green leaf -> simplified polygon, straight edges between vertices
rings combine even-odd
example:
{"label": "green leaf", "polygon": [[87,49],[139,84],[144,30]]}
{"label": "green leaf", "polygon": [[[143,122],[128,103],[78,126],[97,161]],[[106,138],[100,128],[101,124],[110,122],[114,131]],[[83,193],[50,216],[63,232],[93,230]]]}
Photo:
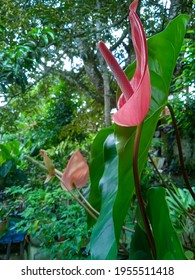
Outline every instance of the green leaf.
{"label": "green leaf", "polygon": [[165,188],[159,187],[154,188],[150,188],[147,193],[148,200],[148,204],[147,208],[153,232],[157,253],[157,260],[182,260],[186,259],[180,242],[175,230],[172,225],[169,213],[169,209],[165,198],[166,192]]}
{"label": "green leaf", "polygon": [[47,45],[49,41],[48,38],[47,34],[42,34],[41,38],[43,39],[45,46]]}
{"label": "green leaf", "polygon": [[[109,135],[113,133],[113,127],[109,127],[101,130],[97,135],[93,142],[91,149],[91,153],[90,166],[89,165],[90,171],[90,184],[91,182],[90,189],[89,200],[95,209],[99,211],[100,210],[101,200],[101,194],[99,184],[100,181],[104,171],[104,143]],[[94,225],[94,221],[89,215],[88,217],[88,224],[90,227],[93,223]]]}
{"label": "green leaf", "polygon": [[12,140],[14,141],[10,141],[7,145],[9,147],[10,151],[12,154],[17,156],[20,155],[20,142],[16,140]]}
{"label": "green leaf", "polygon": [[14,164],[14,161],[13,160],[9,160],[9,161],[4,162],[0,168],[0,176],[5,177],[6,177],[8,173],[9,173],[11,169]]}
{"label": "green leaf", "polygon": [[151,251],[146,233],[142,230],[140,226],[137,224],[135,228],[135,233],[133,233],[132,238],[130,249],[130,252],[129,259],[134,260],[148,260],[152,259]]}
{"label": "green leaf", "polygon": [[35,41],[29,40],[27,41],[29,42],[25,42],[25,46],[29,47],[29,51],[32,51],[32,49],[36,48],[37,45]]}
{"label": "green leaf", "polygon": [[53,41],[55,39],[55,35],[54,34],[51,30],[47,30],[46,32],[50,37]]}
{"label": "green leaf", "polygon": [[91,253],[92,259],[115,259],[117,252],[117,245],[115,235],[113,220],[113,216],[112,212],[114,201],[116,196],[118,181],[118,176],[117,172],[118,166],[117,162],[118,162],[117,154],[116,150],[114,134],[112,132],[107,138],[104,144],[104,172],[99,184],[101,191],[101,196],[102,200],[100,214],[98,220],[93,229],[91,239]]}
{"label": "green leaf", "polygon": [[0,145],[0,165],[2,165],[4,161],[9,160],[7,159],[11,159],[10,152],[9,148],[5,145],[1,144]]}

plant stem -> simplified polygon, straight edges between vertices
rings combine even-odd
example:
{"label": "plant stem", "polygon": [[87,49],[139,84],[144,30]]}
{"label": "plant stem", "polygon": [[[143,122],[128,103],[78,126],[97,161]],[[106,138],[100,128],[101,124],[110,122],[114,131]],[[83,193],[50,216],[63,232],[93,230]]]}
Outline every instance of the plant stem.
{"label": "plant stem", "polygon": [[78,203],[88,212],[90,216],[92,216],[96,221],[97,219],[98,218],[94,215],[95,214],[91,212],[86,206],[73,192],[67,188],[64,182],[61,177],[56,174],[55,176],[58,178],[65,188]]}
{"label": "plant stem", "polygon": [[48,171],[45,165],[44,165],[38,161],[26,155],[23,157],[28,161],[32,163],[40,169],[46,172],[48,172]]}
{"label": "plant stem", "polygon": [[143,198],[142,199],[141,189],[139,181],[138,161],[139,144],[140,142],[142,128],[142,124],[141,124],[137,126],[135,138],[134,142],[133,161],[133,170],[134,178],[136,193],[139,205],[146,232],[151,248],[153,255],[154,259],[156,259],[156,248],[153,236],[151,230],[149,222],[144,205]]}
{"label": "plant stem", "polygon": [[168,188],[170,187],[166,184],[166,183],[164,179],[160,173],[153,160],[150,154],[148,154],[150,160],[157,174],[161,180],[164,186]]}
{"label": "plant stem", "polygon": [[90,209],[96,214],[99,215],[100,213],[90,204],[78,189],[76,187],[76,190],[79,195]]}
{"label": "plant stem", "polygon": [[180,163],[183,176],[183,178],[185,182],[186,186],[188,189],[194,200],[195,200],[195,194],[192,189],[189,182],[187,173],[185,167],[183,155],[181,143],[179,132],[177,125],[177,124],[174,112],[172,107],[168,102],[167,106],[170,112],[174,129],[175,129],[176,137],[177,144],[178,148]]}
{"label": "plant stem", "polygon": [[[76,196],[75,196],[73,192],[67,189],[63,181],[62,181],[62,177],[63,173],[60,171],[56,169],[54,169],[55,176],[62,182],[66,190],[70,193],[77,202],[88,212],[90,216],[92,216],[96,221],[97,219],[97,218],[94,214],[95,213],[99,216],[100,214],[97,210],[92,207],[92,206],[85,198],[81,193],[80,191],[76,189],[78,193],[83,200],[87,205],[87,206]],[[47,168],[42,164],[38,161],[26,155],[25,154],[25,159],[34,164],[43,171],[48,172]],[[127,227],[123,226],[122,228],[126,231],[134,233],[135,231]],[[95,212],[93,213],[91,212],[90,209],[92,210]],[[90,208],[89,210],[88,207]]]}
{"label": "plant stem", "polygon": [[135,231],[125,226],[122,226],[122,229],[129,232],[134,233]]}

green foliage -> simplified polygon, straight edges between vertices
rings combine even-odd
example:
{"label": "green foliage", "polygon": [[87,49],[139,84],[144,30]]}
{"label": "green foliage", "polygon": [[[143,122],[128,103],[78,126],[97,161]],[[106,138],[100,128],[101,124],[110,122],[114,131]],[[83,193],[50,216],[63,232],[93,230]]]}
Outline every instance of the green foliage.
{"label": "green foliage", "polygon": [[[177,188],[174,184],[173,186],[174,192],[175,192],[178,199],[179,199],[180,205],[175,201],[170,192],[168,192],[167,200],[170,210],[170,215],[175,229],[180,237],[183,246],[186,250],[185,253],[188,259],[189,258],[194,258],[195,243],[194,228],[195,205],[195,203],[192,197],[187,189],[185,189]],[[191,252],[191,257],[187,255]],[[192,189],[195,190],[195,188]]]}
{"label": "green foliage", "polygon": [[[121,6],[121,1],[98,1],[99,7],[96,1],[71,1],[66,2],[60,0],[56,3],[43,0],[22,2],[19,0],[14,1],[8,0],[2,2],[0,14],[0,82],[1,90],[0,97],[5,98],[4,108],[0,107],[2,116],[0,119],[0,123],[4,130],[16,131],[15,120],[19,120],[21,112],[27,112],[28,115],[35,113],[38,103],[45,102],[41,99],[43,92],[43,86],[45,89],[44,94],[51,99],[54,92],[47,91],[48,80],[54,82],[56,77],[61,77],[71,88],[67,90],[71,92],[76,88],[79,95],[84,94],[87,100],[89,97],[92,101],[96,101],[92,106],[91,115],[96,116],[93,126],[98,122],[97,113],[103,115],[103,85],[102,72],[99,65],[97,47],[97,43],[100,38],[112,45],[118,59],[127,62],[132,61],[133,53],[131,44],[127,43],[129,26],[126,20],[129,8],[129,1],[124,1]],[[146,0],[140,3],[140,12],[147,34],[151,35],[157,31],[162,30],[168,21],[169,11],[162,0],[158,3]],[[75,120],[68,130],[64,128],[61,132],[62,139],[67,132],[72,133],[72,128],[76,127],[78,132],[79,128]],[[185,5],[182,1],[179,6],[178,13],[185,9]],[[81,120],[82,128],[84,128],[89,114],[87,114],[85,121]],[[111,81],[111,94],[114,93],[114,88],[115,84]],[[40,86],[42,83],[42,90],[36,90],[36,86]],[[100,30],[97,30],[97,22],[100,22]],[[119,35],[114,31],[121,30],[122,35]],[[193,77],[193,73],[188,69],[189,76]],[[114,95],[111,106],[115,107]],[[67,70],[66,64],[71,65],[71,69]],[[191,33],[193,29],[193,23],[191,20]],[[99,107],[98,113],[96,110],[97,102]],[[193,52],[189,60],[193,59]],[[189,7],[192,5],[190,0]],[[170,10],[176,10],[171,7]],[[31,92],[35,89],[34,94]]]}
{"label": "green foliage", "polygon": [[[195,62],[195,50],[193,37],[194,37],[194,30],[188,30],[187,35],[189,38],[186,38],[182,47],[183,54],[183,58],[181,62],[182,66],[181,73],[175,78],[171,89],[172,93],[172,97],[170,101],[174,109],[175,114],[180,131],[181,135],[186,135],[193,139],[195,135],[194,125],[193,125],[195,121],[194,117],[195,109],[195,66],[194,68]],[[189,36],[193,36],[191,39]]]}
{"label": "green foliage", "polygon": [[184,53],[182,61],[181,60],[182,66],[182,71],[180,75],[176,79],[175,87],[176,85],[176,91],[182,90],[187,87],[194,86],[195,80],[195,68],[194,64],[195,60],[195,50],[194,41],[193,39],[195,34],[195,30],[193,30],[189,29],[187,32],[187,38],[185,38],[182,48],[183,53]]}
{"label": "green foliage", "polygon": [[[128,9],[128,3],[126,2],[121,5],[120,1],[106,3],[100,0],[100,8],[98,8],[95,1],[87,1],[84,5],[82,1],[73,1],[65,2],[61,0],[56,3],[52,1],[28,1],[22,4],[19,0],[12,2],[10,0],[2,3],[0,14],[0,32],[1,36],[0,45],[0,77],[1,95],[10,103],[6,105],[13,107],[13,99],[19,100],[18,105],[20,105],[23,99],[23,104],[28,103],[27,98],[32,88],[42,80],[44,84],[46,78],[51,79],[50,74],[60,76],[72,87],[70,91],[76,87],[79,92],[84,91],[85,96],[97,100],[102,106],[103,102],[103,86],[98,82],[99,91],[94,90],[94,86],[90,81],[85,72],[82,63],[82,59],[87,60],[89,65],[94,65],[94,74],[93,80],[98,79],[102,81],[101,73],[98,68],[98,59],[96,50],[97,36],[96,28],[97,20],[101,21],[102,25],[101,34],[108,40],[115,44],[116,39],[111,32],[119,27],[108,28],[108,24],[117,20],[121,20],[121,16],[118,12],[119,7],[123,15]],[[85,42],[85,54],[81,53],[79,46],[81,39]],[[21,107],[16,104],[15,105],[17,112],[21,112]],[[66,64],[71,64],[71,71],[67,70]],[[125,22],[125,18],[117,24],[120,26]],[[37,96],[38,100],[40,96],[38,91]],[[30,103],[27,107],[31,109]]]}
{"label": "green foliage", "polygon": [[54,40],[54,35],[52,31],[49,27],[44,27],[42,28],[33,28],[28,34],[27,32],[26,38],[22,39],[15,39],[19,42],[7,49],[3,49],[0,54],[0,81],[1,89],[5,95],[9,92],[9,87],[18,86],[21,90],[24,93],[28,84],[28,79],[34,77],[29,75],[30,71],[35,71],[41,62],[41,58],[44,56],[43,49],[45,47],[52,41]]}
{"label": "green foliage", "polygon": [[188,190],[186,189],[177,188],[177,187],[173,185],[174,189],[174,191],[179,199],[180,203],[182,204],[183,208],[180,207],[174,200],[174,199],[169,192],[169,194],[167,198],[170,209],[170,213],[172,217],[172,220],[176,229],[177,229],[178,234],[179,232],[180,234],[184,226],[183,222],[185,223],[186,214],[185,210],[186,211],[189,213],[193,213],[193,212],[195,208],[195,203]]}
{"label": "green foliage", "polygon": [[71,199],[67,193],[55,184],[50,185],[46,188],[32,188],[31,186],[17,187],[13,186],[5,191],[5,194],[10,196],[5,200],[9,205],[8,209],[12,204],[12,209],[17,209],[17,213],[22,217],[21,221],[17,223],[16,228],[19,231],[27,231],[27,233],[30,237],[32,244],[40,246],[47,250],[51,259],[68,259],[80,257],[81,249],[82,247],[87,245],[88,232],[86,220],[84,216],[83,209]]}
{"label": "green foliage", "polygon": [[[47,249],[51,259],[68,259],[83,258],[82,251],[88,242],[88,231],[83,209],[72,201],[69,195],[56,186],[56,181],[43,188],[44,175],[37,175],[37,170],[31,166],[27,167],[20,157],[22,151],[38,158],[40,148],[44,148],[56,163],[56,167],[64,168],[71,153],[76,149],[81,148],[85,156],[89,158],[90,142],[103,123],[102,105],[103,101],[103,82],[99,65],[96,44],[99,37],[113,45],[120,62],[125,58],[128,47],[124,41],[123,48],[119,43],[121,38],[126,38],[127,32],[126,15],[129,3],[125,1],[121,6],[121,1],[100,1],[99,9],[94,1],[60,1],[57,5],[50,1],[8,1],[3,2],[0,13],[0,47],[0,78],[1,94],[6,102],[0,113],[1,137],[4,142],[0,144],[0,186],[5,187],[6,203],[1,204],[0,215],[3,218],[15,213],[22,215],[23,220],[17,224],[18,229],[27,230],[31,237],[39,238],[39,245]],[[90,245],[92,259],[115,259],[124,235],[128,237],[125,243],[130,249],[130,259],[151,259],[152,255],[134,194],[135,192],[132,165],[132,157],[135,128],[122,128],[115,125],[99,131],[91,147],[90,178],[90,188],[89,199],[91,203],[100,213],[97,223],[88,216],[88,226],[93,227]],[[148,152],[159,116],[167,101],[171,79],[183,39],[188,16],[181,15],[170,23],[165,31],[149,39],[149,63],[152,86],[152,96],[150,110],[144,123],[139,152],[139,172],[141,173],[146,163]],[[195,210],[186,191],[175,191],[187,213],[175,204],[175,200],[168,194],[168,210],[164,190],[160,188],[150,188],[150,181],[145,175],[142,188],[156,242],[158,259],[185,259],[177,234],[182,241],[182,246],[188,248],[186,258],[193,258],[194,244],[190,244],[193,225],[189,216]],[[179,94],[173,98],[176,109],[176,116],[182,128],[194,137],[193,125],[194,121],[194,97],[185,89],[194,85],[194,46],[190,37],[193,31],[191,29],[183,47],[185,54],[182,58],[183,67],[181,75],[176,78],[172,91]],[[152,34],[156,30],[161,30],[166,24],[166,16],[153,20],[154,9],[161,14],[165,7],[160,3],[152,9],[146,0],[141,5],[147,4],[142,14],[143,20],[146,24],[147,34]],[[122,225],[129,225],[136,233],[121,234]],[[126,69],[127,77],[132,78],[135,68],[135,62]],[[30,184],[23,185],[24,175],[20,168],[26,168]],[[113,31],[120,29],[124,32],[122,37],[115,36]],[[69,72],[65,67],[68,57],[72,68]],[[75,62],[75,58],[82,59],[83,64]],[[97,24],[100,20],[102,29],[97,30]],[[172,237],[171,242],[168,235],[169,231]],[[164,246],[164,235],[167,241]],[[158,204],[162,204],[161,212]],[[119,46],[120,53],[116,52]],[[84,69],[88,72],[88,78]],[[161,218],[162,213],[165,217]]]}
{"label": "green foliage", "polygon": [[[66,157],[79,146],[88,154],[89,146],[89,142],[102,124],[102,109],[98,106],[93,109],[92,100],[90,99],[86,100],[85,96],[72,88],[63,80],[60,78],[51,76],[51,81],[46,80],[45,84],[40,82],[39,86],[31,91],[31,98],[18,100],[18,103],[25,102],[25,104],[21,103],[21,110],[19,118],[12,114],[7,117],[7,111],[12,108],[3,107],[1,111],[2,115],[0,122],[2,122],[2,127],[1,131],[4,139],[8,138],[13,139],[17,137],[22,145],[23,152],[30,153],[31,156],[37,156],[40,149],[53,149],[52,155],[58,152],[58,145],[62,151],[62,143],[66,143],[64,146],[64,152],[60,155]],[[39,99],[35,98],[39,92],[40,94]],[[9,137],[7,131],[8,127],[10,132]]]}
{"label": "green foliage", "polygon": [[21,182],[26,182],[26,177],[24,172],[21,167],[22,167],[22,162],[19,158],[21,155],[20,147],[20,143],[16,140],[15,140],[3,143],[0,144],[0,185],[1,185],[0,189],[2,189],[6,187],[6,186],[10,186],[14,183],[15,184],[21,184]]}
{"label": "green foliage", "polygon": [[[195,130],[193,125],[195,121],[194,115],[195,111],[195,97],[193,93],[194,92],[187,93],[189,92],[182,92],[178,94],[180,95],[175,95],[173,99],[171,102],[173,105],[174,111],[177,121],[181,136],[186,136],[194,140],[195,136]],[[168,123],[170,122],[170,119],[167,119]]]}

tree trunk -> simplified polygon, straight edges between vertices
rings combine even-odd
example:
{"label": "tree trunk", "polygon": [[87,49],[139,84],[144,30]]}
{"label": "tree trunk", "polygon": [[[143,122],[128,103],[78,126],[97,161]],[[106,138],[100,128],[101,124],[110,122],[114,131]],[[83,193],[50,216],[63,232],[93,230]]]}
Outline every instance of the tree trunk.
{"label": "tree trunk", "polygon": [[103,103],[104,97],[103,99],[104,93],[103,79],[99,70],[98,69],[97,64],[95,60],[95,56],[93,51],[91,49],[90,51],[89,45],[85,38],[84,39],[80,38],[77,41],[79,51],[80,55],[83,60],[85,70],[90,80],[93,85],[96,92],[97,92],[97,96],[93,98],[99,103]]}
{"label": "tree trunk", "polygon": [[[103,57],[99,51],[98,50],[98,55],[99,63],[101,68],[103,81],[104,91],[104,112],[105,122],[105,126],[110,126],[111,124],[110,111],[111,113],[111,104],[110,99],[111,97],[110,82],[108,69],[105,61]],[[96,28],[97,32],[96,35],[97,41],[100,41],[101,39],[99,36],[99,30],[101,30],[101,24],[99,19],[97,19],[96,24]],[[99,0],[96,0],[96,4],[97,10],[100,10],[101,7],[100,2]]]}

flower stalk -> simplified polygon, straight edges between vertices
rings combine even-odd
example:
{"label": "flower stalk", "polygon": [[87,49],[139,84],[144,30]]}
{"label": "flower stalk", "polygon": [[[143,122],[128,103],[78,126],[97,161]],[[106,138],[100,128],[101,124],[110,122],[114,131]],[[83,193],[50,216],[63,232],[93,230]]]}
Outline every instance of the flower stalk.
{"label": "flower stalk", "polygon": [[193,191],[189,182],[187,173],[185,167],[183,155],[181,142],[176,120],[173,108],[172,107],[169,102],[168,104],[167,102],[167,106],[170,112],[174,129],[175,130],[176,138],[178,149],[180,162],[182,174],[183,174],[183,178],[185,182],[186,186],[188,189],[190,193],[194,200],[195,200],[195,193]]}
{"label": "flower stalk", "polygon": [[150,244],[154,259],[156,259],[156,248],[152,232],[150,226],[148,218],[146,212],[142,195],[141,190],[139,179],[138,162],[139,145],[140,141],[142,128],[142,124],[141,124],[137,126],[135,138],[134,142],[133,161],[133,170],[135,186],[136,194],[141,213],[145,228],[149,243]]}

